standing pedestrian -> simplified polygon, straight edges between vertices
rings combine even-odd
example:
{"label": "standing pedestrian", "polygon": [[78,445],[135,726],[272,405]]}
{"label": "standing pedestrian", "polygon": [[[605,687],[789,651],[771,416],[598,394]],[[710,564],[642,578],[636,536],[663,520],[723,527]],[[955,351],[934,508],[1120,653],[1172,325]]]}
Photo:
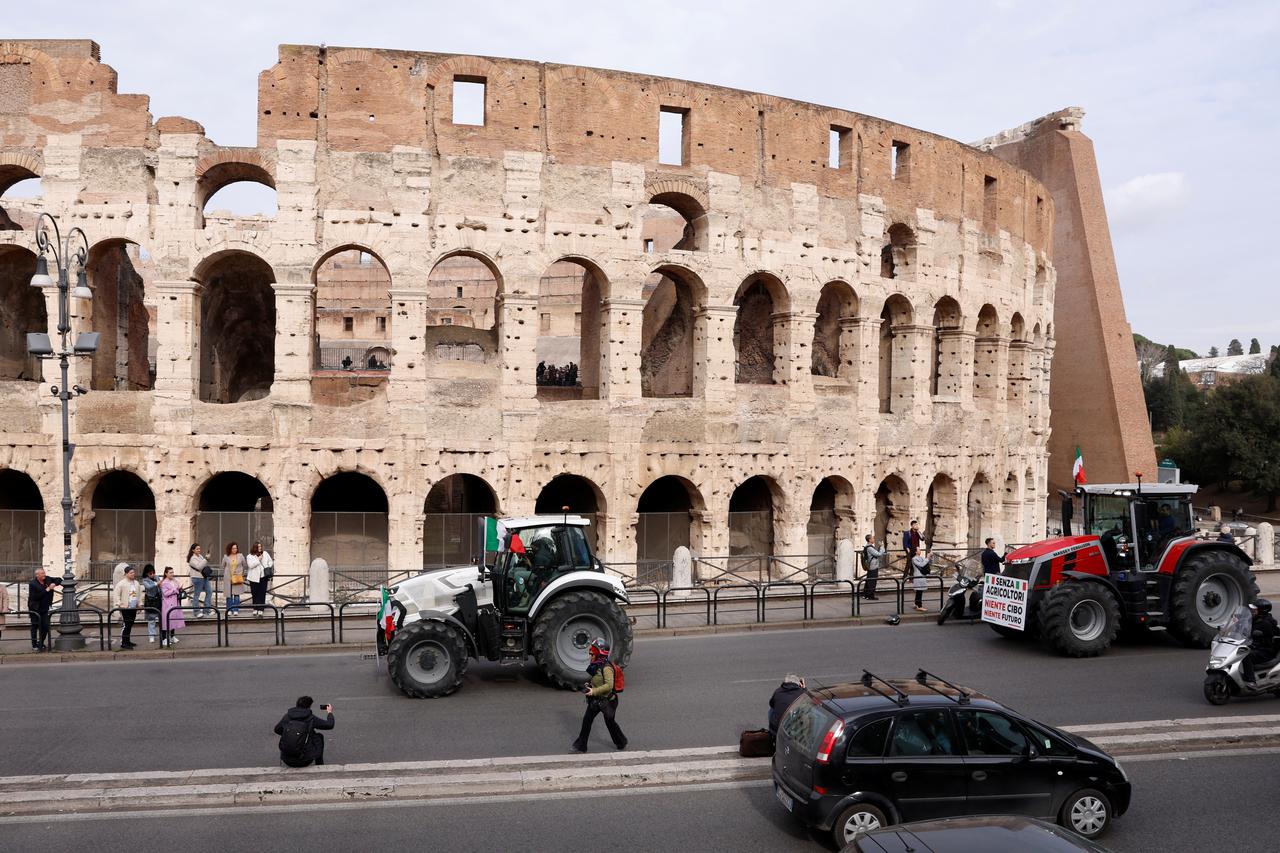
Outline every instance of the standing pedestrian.
{"label": "standing pedestrian", "polygon": [[142,573],[143,601],[144,615],[146,620],[149,643],[155,643],[157,636],[160,617],[163,601],[159,583],[155,576],[155,567],[151,564],[145,564]]}
{"label": "standing pedestrian", "polygon": [[923,596],[928,587],[928,577],[932,572],[930,552],[917,553],[910,561],[912,572],[912,585],[914,592],[914,610],[918,612],[924,612]]}
{"label": "standing pedestrian", "polygon": [[227,593],[226,605],[228,617],[239,614],[241,598],[243,593],[246,568],[244,556],[240,552],[238,542],[232,541],[226,547],[224,556],[222,560],[222,576],[227,584]]}
{"label": "standing pedestrian", "polygon": [[876,548],[873,535],[866,535],[861,558],[865,574],[861,598],[868,600],[877,600],[876,589],[879,571],[887,554],[887,547]]}
{"label": "standing pedestrian", "polygon": [[141,585],[137,579],[136,568],[130,565],[126,565],[124,576],[115,586],[113,600],[114,606],[120,610],[123,625],[119,647],[123,650],[131,650],[135,648],[135,644],[131,640],[131,633],[137,616],[137,612],[141,599]]}
{"label": "standing pedestrian", "polygon": [[921,537],[918,527],[918,520],[912,520],[908,530],[904,531],[903,536],[903,548],[908,561],[913,558],[918,554],[921,543]]}
{"label": "standing pedestrian", "polygon": [[988,574],[1000,572],[1000,566],[1005,560],[1005,555],[1000,555],[996,553],[995,546],[995,539],[989,536],[985,541],[985,547],[980,556],[984,577]]}
{"label": "standing pedestrian", "polygon": [[[190,572],[190,577],[192,589],[192,609],[194,617],[200,618],[212,615],[212,579],[214,572],[203,552],[202,547],[198,544],[193,544],[189,549],[187,562]],[[203,610],[201,606],[202,594],[204,601]]]}
{"label": "standing pedestrian", "polygon": [[274,728],[274,733],[280,736],[279,747],[282,762],[291,767],[305,767],[314,762],[316,766],[324,766],[324,737],[316,730],[332,730],[335,726],[332,704],[321,705],[319,709],[327,713],[327,719],[322,719],[312,713],[313,699],[309,696],[298,697],[295,707],[291,708]]}
{"label": "standing pedestrian", "polygon": [[161,621],[162,637],[161,646],[171,646],[179,642],[175,632],[186,627],[185,620],[181,607],[181,601],[186,594],[177,582],[173,567],[165,567],[160,585],[162,598]]}
{"label": "standing pedestrian", "polygon": [[595,717],[603,713],[605,723],[616,749],[622,750],[627,747],[628,741],[615,719],[619,699],[615,690],[616,679],[615,666],[610,659],[610,646],[604,638],[597,638],[591,642],[589,650],[591,660],[587,670],[591,681],[582,689],[587,698],[587,706],[578,737],[570,747],[573,752],[583,753],[587,752],[590,733]]}
{"label": "standing pedestrian", "polygon": [[4,629],[7,624],[7,613],[10,608],[8,589],[8,583],[0,582],[0,639],[2,639]]}
{"label": "standing pedestrian", "polygon": [[31,641],[33,650],[40,652],[48,651],[47,645],[50,633],[50,610],[56,593],[61,592],[62,587],[56,580],[47,577],[44,567],[37,567],[34,571],[34,575],[28,586],[28,607],[31,626]]}
{"label": "standing pedestrian", "polygon": [[274,574],[274,564],[270,554],[264,550],[261,542],[255,542],[246,558],[247,571],[246,575],[251,591],[251,598],[255,616],[261,618],[263,614],[267,589],[270,581]]}

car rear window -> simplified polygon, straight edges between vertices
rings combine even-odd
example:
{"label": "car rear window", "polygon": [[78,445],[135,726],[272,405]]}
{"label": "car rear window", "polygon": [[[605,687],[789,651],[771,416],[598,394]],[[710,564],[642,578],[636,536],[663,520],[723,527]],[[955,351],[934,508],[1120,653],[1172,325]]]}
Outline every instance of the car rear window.
{"label": "car rear window", "polygon": [[824,735],[836,721],[836,717],[810,698],[802,696],[793,702],[782,721],[780,729],[794,746],[806,757],[813,758]]}

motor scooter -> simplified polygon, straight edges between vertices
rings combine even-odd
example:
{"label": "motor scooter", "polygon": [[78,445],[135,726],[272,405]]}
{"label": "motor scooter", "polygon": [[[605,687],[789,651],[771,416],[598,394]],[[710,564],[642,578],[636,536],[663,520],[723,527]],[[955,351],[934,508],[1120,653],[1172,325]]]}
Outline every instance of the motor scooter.
{"label": "motor scooter", "polygon": [[[983,576],[981,572],[966,568],[959,568],[937,618],[937,625],[943,625],[950,618],[963,618],[972,621],[980,617],[983,588]],[[966,610],[966,594],[968,594],[968,602]]]}
{"label": "motor scooter", "polygon": [[1252,650],[1252,616],[1248,607],[1240,607],[1220,629],[1211,646],[1211,654],[1204,683],[1204,695],[1209,704],[1224,705],[1232,696],[1241,697],[1269,694],[1280,696],[1280,658],[1255,666],[1255,682],[1251,687],[1244,679],[1244,663]]}

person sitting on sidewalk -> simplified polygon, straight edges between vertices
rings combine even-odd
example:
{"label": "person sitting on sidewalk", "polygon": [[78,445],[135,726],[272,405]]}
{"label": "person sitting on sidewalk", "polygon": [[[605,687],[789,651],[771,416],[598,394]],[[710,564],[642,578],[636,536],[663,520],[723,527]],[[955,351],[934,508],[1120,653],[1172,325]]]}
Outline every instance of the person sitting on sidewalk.
{"label": "person sitting on sidewalk", "polygon": [[324,737],[316,730],[332,730],[335,726],[332,704],[321,705],[319,709],[327,713],[327,719],[318,718],[311,710],[314,700],[309,696],[302,696],[274,728],[274,733],[280,736],[279,747],[282,762],[291,767],[306,767],[313,763],[318,766],[324,765]]}

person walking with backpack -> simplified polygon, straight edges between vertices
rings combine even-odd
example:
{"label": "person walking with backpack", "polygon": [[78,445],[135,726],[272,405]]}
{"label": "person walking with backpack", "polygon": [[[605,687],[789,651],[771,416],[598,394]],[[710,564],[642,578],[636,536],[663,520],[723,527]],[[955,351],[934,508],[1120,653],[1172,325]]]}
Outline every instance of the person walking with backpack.
{"label": "person walking with backpack", "polygon": [[866,600],[877,600],[876,589],[879,571],[887,554],[887,547],[876,548],[872,534],[866,535],[861,558],[864,571],[864,582],[861,597]]}
{"label": "person walking with backpack", "polygon": [[155,576],[155,570],[153,564],[146,564],[143,569],[141,582],[143,590],[143,597],[142,604],[147,625],[149,643],[154,643],[157,637],[160,614],[163,603],[159,583]]}
{"label": "person walking with backpack", "polygon": [[926,550],[911,557],[910,566],[912,574],[912,585],[914,592],[914,610],[918,612],[925,612],[926,608],[923,605],[923,596],[928,587],[928,578],[932,571],[931,560],[931,554]]}
{"label": "person walking with backpack", "polygon": [[186,595],[177,582],[173,567],[165,567],[160,586],[162,599],[161,618],[162,639],[161,646],[171,646],[179,642],[176,634],[177,630],[185,628],[185,620],[181,607],[181,601]]}
{"label": "person walking with backpack", "polygon": [[291,767],[305,767],[313,763],[318,766],[324,765],[324,737],[317,730],[332,730],[336,726],[331,703],[320,706],[320,710],[326,712],[326,719],[321,719],[311,711],[314,701],[310,696],[298,697],[295,707],[291,708],[274,728],[274,733],[280,736],[279,749],[282,762]]}
{"label": "person walking with backpack", "polygon": [[136,646],[131,640],[131,634],[137,615],[137,609],[141,601],[142,589],[136,575],[136,569],[132,566],[126,565],[123,578],[115,585],[113,593],[113,605],[120,610],[123,625],[119,647],[123,650],[133,650]]}
{"label": "person walking with backpack", "polygon": [[570,750],[577,753],[587,752],[590,733],[595,717],[603,714],[605,723],[616,749],[623,750],[627,747],[628,741],[615,719],[618,702],[618,694],[623,688],[621,669],[609,659],[610,647],[606,639],[598,638],[592,641],[589,649],[591,660],[587,670],[591,681],[582,689],[587,698],[587,706],[578,737],[571,745]]}
{"label": "person walking with backpack", "polygon": [[[193,617],[200,618],[212,615],[212,580],[214,572],[203,552],[200,544],[193,544],[188,551],[187,564],[190,571],[190,578],[192,589],[192,603]],[[201,601],[202,595],[204,600],[203,610],[201,606]]]}
{"label": "person walking with backpack", "polygon": [[274,573],[274,564],[270,554],[265,550],[260,542],[255,542],[245,559],[245,563],[247,568],[245,577],[250,586],[252,606],[256,617],[261,618],[263,613],[268,584]]}

